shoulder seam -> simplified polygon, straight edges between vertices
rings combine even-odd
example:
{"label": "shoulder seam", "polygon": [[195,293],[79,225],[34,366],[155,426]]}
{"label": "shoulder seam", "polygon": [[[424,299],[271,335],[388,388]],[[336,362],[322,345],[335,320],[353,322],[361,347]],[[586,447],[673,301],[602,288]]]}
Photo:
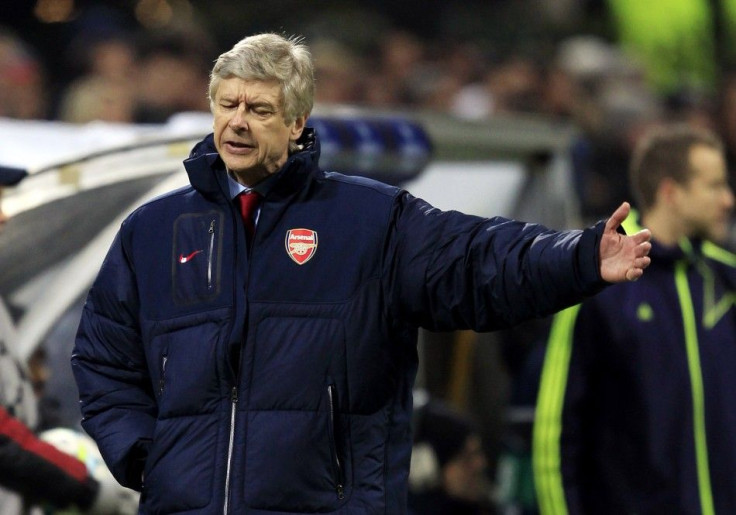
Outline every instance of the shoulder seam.
{"label": "shoulder seam", "polygon": [[395,197],[403,191],[400,187],[380,182],[370,178],[361,176],[353,176],[347,175],[337,172],[323,171],[324,180],[338,182],[358,187],[367,188],[387,196]]}

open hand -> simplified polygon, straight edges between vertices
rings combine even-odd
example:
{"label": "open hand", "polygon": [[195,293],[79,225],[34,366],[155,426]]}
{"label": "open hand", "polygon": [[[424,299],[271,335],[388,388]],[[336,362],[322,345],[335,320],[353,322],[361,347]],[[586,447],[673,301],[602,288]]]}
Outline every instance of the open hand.
{"label": "open hand", "polygon": [[644,229],[632,235],[625,235],[618,232],[618,228],[628,215],[631,209],[629,203],[623,202],[614,212],[607,221],[601,240],[599,252],[601,277],[606,281],[613,283],[636,280],[642,276],[646,267],[650,265],[651,259],[648,255],[651,249],[651,234],[648,229]]}

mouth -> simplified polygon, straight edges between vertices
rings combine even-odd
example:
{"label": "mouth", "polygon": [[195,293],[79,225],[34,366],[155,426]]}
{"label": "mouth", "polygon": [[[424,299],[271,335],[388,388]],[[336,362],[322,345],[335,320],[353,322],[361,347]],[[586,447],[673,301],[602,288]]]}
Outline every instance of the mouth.
{"label": "mouth", "polygon": [[235,154],[246,154],[252,151],[256,147],[252,144],[238,141],[231,140],[227,140],[224,144],[225,149],[230,153]]}

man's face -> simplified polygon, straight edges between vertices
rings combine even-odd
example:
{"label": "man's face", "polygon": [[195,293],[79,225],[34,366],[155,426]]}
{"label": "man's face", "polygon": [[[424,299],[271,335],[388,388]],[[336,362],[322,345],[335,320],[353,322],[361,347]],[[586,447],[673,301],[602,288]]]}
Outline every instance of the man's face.
{"label": "man's face", "polygon": [[676,185],[676,208],[681,218],[686,234],[715,241],[724,241],[728,235],[730,215],[734,205],[734,195],[728,183],[726,163],[722,154],[715,149],[704,145],[694,145],[690,152],[690,161],[693,172],[690,181],[682,185]]}
{"label": "man's face", "polygon": [[289,142],[298,139],[302,132],[306,119],[302,117],[287,125],[284,120],[282,95],[279,83],[272,81],[245,80],[238,78],[230,78],[221,80],[214,98],[213,110],[214,120],[214,139],[217,150],[227,167],[242,184],[252,186],[265,177],[279,170],[288,158]]}

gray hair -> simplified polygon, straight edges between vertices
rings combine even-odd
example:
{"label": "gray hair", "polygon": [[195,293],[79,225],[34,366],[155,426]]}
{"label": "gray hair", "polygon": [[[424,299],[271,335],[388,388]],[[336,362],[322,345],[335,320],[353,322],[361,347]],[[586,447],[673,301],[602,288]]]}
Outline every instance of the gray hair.
{"label": "gray hair", "polygon": [[211,109],[214,102],[214,97],[222,79],[237,77],[244,80],[277,81],[281,85],[283,105],[283,114],[285,122],[289,124],[301,116],[308,116],[311,112],[314,100],[314,74],[312,58],[308,48],[303,42],[303,38],[294,36],[288,38],[274,33],[265,33],[247,37],[235,44],[232,49],[220,55],[211,71],[208,93]]}

